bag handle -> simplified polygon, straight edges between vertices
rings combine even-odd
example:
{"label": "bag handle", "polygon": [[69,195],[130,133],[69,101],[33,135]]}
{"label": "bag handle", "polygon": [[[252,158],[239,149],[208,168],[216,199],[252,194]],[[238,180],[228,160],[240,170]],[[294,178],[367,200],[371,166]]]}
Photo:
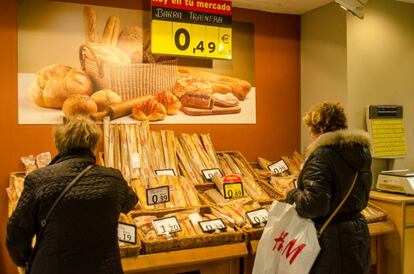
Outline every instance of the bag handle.
{"label": "bag handle", "polygon": [[344,197],[336,208],[331,214],[330,216],[325,222],[320,229],[317,234],[317,235],[319,239],[326,228],[332,220],[336,215],[346,201],[350,195],[355,185],[359,173],[358,170],[355,174],[353,181],[345,196]]}

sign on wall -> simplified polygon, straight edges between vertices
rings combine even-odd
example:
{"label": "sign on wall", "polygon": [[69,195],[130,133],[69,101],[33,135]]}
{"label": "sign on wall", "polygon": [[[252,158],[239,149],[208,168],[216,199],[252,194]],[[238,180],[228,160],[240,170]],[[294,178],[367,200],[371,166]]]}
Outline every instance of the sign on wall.
{"label": "sign on wall", "polygon": [[154,53],[187,56],[224,59],[232,59],[232,31],[231,27],[232,19],[232,9],[231,2],[227,1],[213,0],[152,0],[152,6],[151,10],[152,16],[151,28],[152,52]]}
{"label": "sign on wall", "polygon": [[[256,124],[256,103],[254,41],[254,24],[231,20],[231,2],[218,0],[198,1],[154,1],[152,11],[126,9],[41,0],[28,1],[18,1],[18,112],[20,124],[59,124],[64,116],[78,113],[87,114],[98,121],[108,115],[113,122],[132,123],[143,120],[161,124]],[[180,48],[190,52],[191,58],[179,56],[178,52],[162,52],[155,48],[170,48],[162,36],[151,30],[151,19],[158,15],[157,24],[168,24],[171,31],[175,25],[174,35]],[[171,17],[178,16],[179,10],[182,17],[191,15],[191,20],[177,21]],[[191,11],[185,7],[192,3],[203,6]]]}

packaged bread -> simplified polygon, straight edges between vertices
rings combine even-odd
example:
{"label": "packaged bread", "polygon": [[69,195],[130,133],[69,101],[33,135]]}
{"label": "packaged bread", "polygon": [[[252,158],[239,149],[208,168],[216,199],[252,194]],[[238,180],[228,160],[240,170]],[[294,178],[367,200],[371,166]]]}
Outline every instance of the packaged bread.
{"label": "packaged bread", "polygon": [[30,88],[31,99],[39,106],[53,108],[62,108],[64,101],[71,95],[78,94],[87,95],[91,95],[93,91],[93,84],[89,76],[84,72],[78,69],[59,64],[55,64],[43,68],[36,72],[36,76]]}
{"label": "packaged bread", "polygon": [[122,98],[115,92],[109,89],[104,89],[97,91],[91,95],[91,97],[95,102],[99,111],[102,111],[107,107],[112,104],[118,103],[122,102]]}
{"label": "packaged bread", "polygon": [[239,104],[239,100],[237,97],[230,93],[223,94],[221,93],[214,93],[212,96],[214,100],[214,105],[222,107],[231,107],[238,106]]}
{"label": "packaged bread", "polygon": [[181,98],[181,100],[182,106],[195,108],[204,109],[209,109],[213,108],[214,102],[210,94],[206,93],[198,92],[186,92]]}
{"label": "packaged bread", "polygon": [[63,105],[62,110],[65,116],[67,117],[79,115],[83,115],[88,116],[93,113],[97,112],[98,109],[96,104],[94,100],[93,100],[88,96],[87,95],[75,94],[66,99]]}

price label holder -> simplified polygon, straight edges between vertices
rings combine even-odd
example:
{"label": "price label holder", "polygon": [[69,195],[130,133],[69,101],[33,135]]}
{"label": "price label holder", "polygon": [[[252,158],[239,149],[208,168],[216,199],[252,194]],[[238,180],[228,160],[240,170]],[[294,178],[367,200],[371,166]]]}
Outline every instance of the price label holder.
{"label": "price label holder", "polygon": [[158,169],[156,170],[155,171],[155,172],[157,176],[166,175],[176,176],[176,174],[175,170],[171,169]]}
{"label": "price label holder", "polygon": [[226,230],[226,226],[222,220],[223,219],[214,219],[212,220],[200,221],[199,224],[201,228],[204,233],[212,233],[218,231],[224,231]]}
{"label": "price label holder", "polygon": [[135,225],[131,224],[128,224],[120,222],[118,224],[118,240],[122,242],[133,244],[136,244],[136,229]]}
{"label": "price label holder", "polygon": [[226,199],[237,198],[242,198],[244,195],[242,182],[234,182],[230,183],[225,183],[223,184],[224,192],[224,196]]}
{"label": "price label holder", "polygon": [[251,211],[247,211],[246,214],[247,218],[249,221],[253,226],[263,226],[267,223],[268,219],[268,213],[266,209],[262,208],[260,209],[253,210]]}
{"label": "price label holder", "polygon": [[281,160],[268,166],[269,170],[273,171],[276,175],[280,174],[285,171],[288,171],[289,168],[288,167],[284,161],[285,160]]}
{"label": "price label holder", "polygon": [[219,168],[213,168],[211,169],[206,169],[202,170],[202,172],[203,176],[206,181],[211,181],[213,176],[213,175],[217,174],[219,178],[222,178],[223,176],[223,174]]}
{"label": "price label holder", "polygon": [[180,225],[176,217],[172,217],[162,218],[154,220],[152,222],[157,235],[170,235],[170,234],[178,232],[182,230]]}
{"label": "price label holder", "polygon": [[163,186],[159,187],[146,189],[146,193],[147,205],[153,205],[162,203],[166,203],[170,201],[170,195],[169,186]]}
{"label": "price label holder", "polygon": [[232,10],[231,1],[218,0],[188,1],[167,1],[151,0],[151,12],[152,16],[151,27],[151,49],[152,53],[156,54],[177,55],[206,58],[223,59],[232,59]]}

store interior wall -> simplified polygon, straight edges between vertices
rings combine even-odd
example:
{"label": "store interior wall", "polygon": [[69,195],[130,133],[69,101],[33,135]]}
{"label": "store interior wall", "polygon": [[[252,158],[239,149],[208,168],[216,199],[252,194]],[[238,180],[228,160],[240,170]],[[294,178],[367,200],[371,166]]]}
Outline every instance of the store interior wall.
{"label": "store interior wall", "polygon": [[[375,184],[378,171],[392,169],[414,169],[414,149],[413,145],[414,135],[414,119],[412,103],[414,99],[414,80],[413,76],[414,66],[414,5],[390,0],[368,1],[364,19],[360,19],[345,11],[336,4],[332,3],[312,11],[301,16],[301,116],[312,104],[327,100],[336,100],[343,104],[347,113],[350,128],[366,130],[366,119],[365,115],[367,104],[398,104],[404,106],[404,118],[408,150],[408,157],[392,160],[374,159],[372,167],[373,173],[373,180]],[[303,150],[310,141],[306,130],[302,125],[301,132],[301,147]],[[337,49],[338,56],[333,56],[333,49]]]}
{"label": "store interior wall", "polygon": [[[256,97],[257,111],[256,115],[257,123],[252,125],[156,125],[151,127],[156,130],[165,129],[171,129],[178,133],[184,132],[195,133],[210,133],[216,149],[220,151],[226,150],[241,151],[249,161],[255,161],[258,155],[273,160],[278,160],[281,155],[287,155],[300,148],[299,113],[299,33],[300,23],[299,16],[274,14],[247,10],[235,9],[233,15],[234,20],[254,23],[255,27],[254,45],[255,49],[255,73],[257,93]],[[53,127],[49,125],[18,125],[17,106],[17,23],[16,11],[17,1],[4,1],[0,14],[0,36],[3,40],[0,44],[0,82],[2,86],[1,90],[0,111],[0,149],[1,153],[0,162],[0,273],[16,273],[16,268],[9,258],[5,245],[5,232],[7,219],[8,201],[5,189],[8,185],[9,172],[22,170],[23,166],[20,160],[21,156],[49,151],[54,155],[56,151],[52,141]],[[123,1],[105,0],[79,0],[70,2],[140,9],[149,7],[148,1],[127,0]]]}

